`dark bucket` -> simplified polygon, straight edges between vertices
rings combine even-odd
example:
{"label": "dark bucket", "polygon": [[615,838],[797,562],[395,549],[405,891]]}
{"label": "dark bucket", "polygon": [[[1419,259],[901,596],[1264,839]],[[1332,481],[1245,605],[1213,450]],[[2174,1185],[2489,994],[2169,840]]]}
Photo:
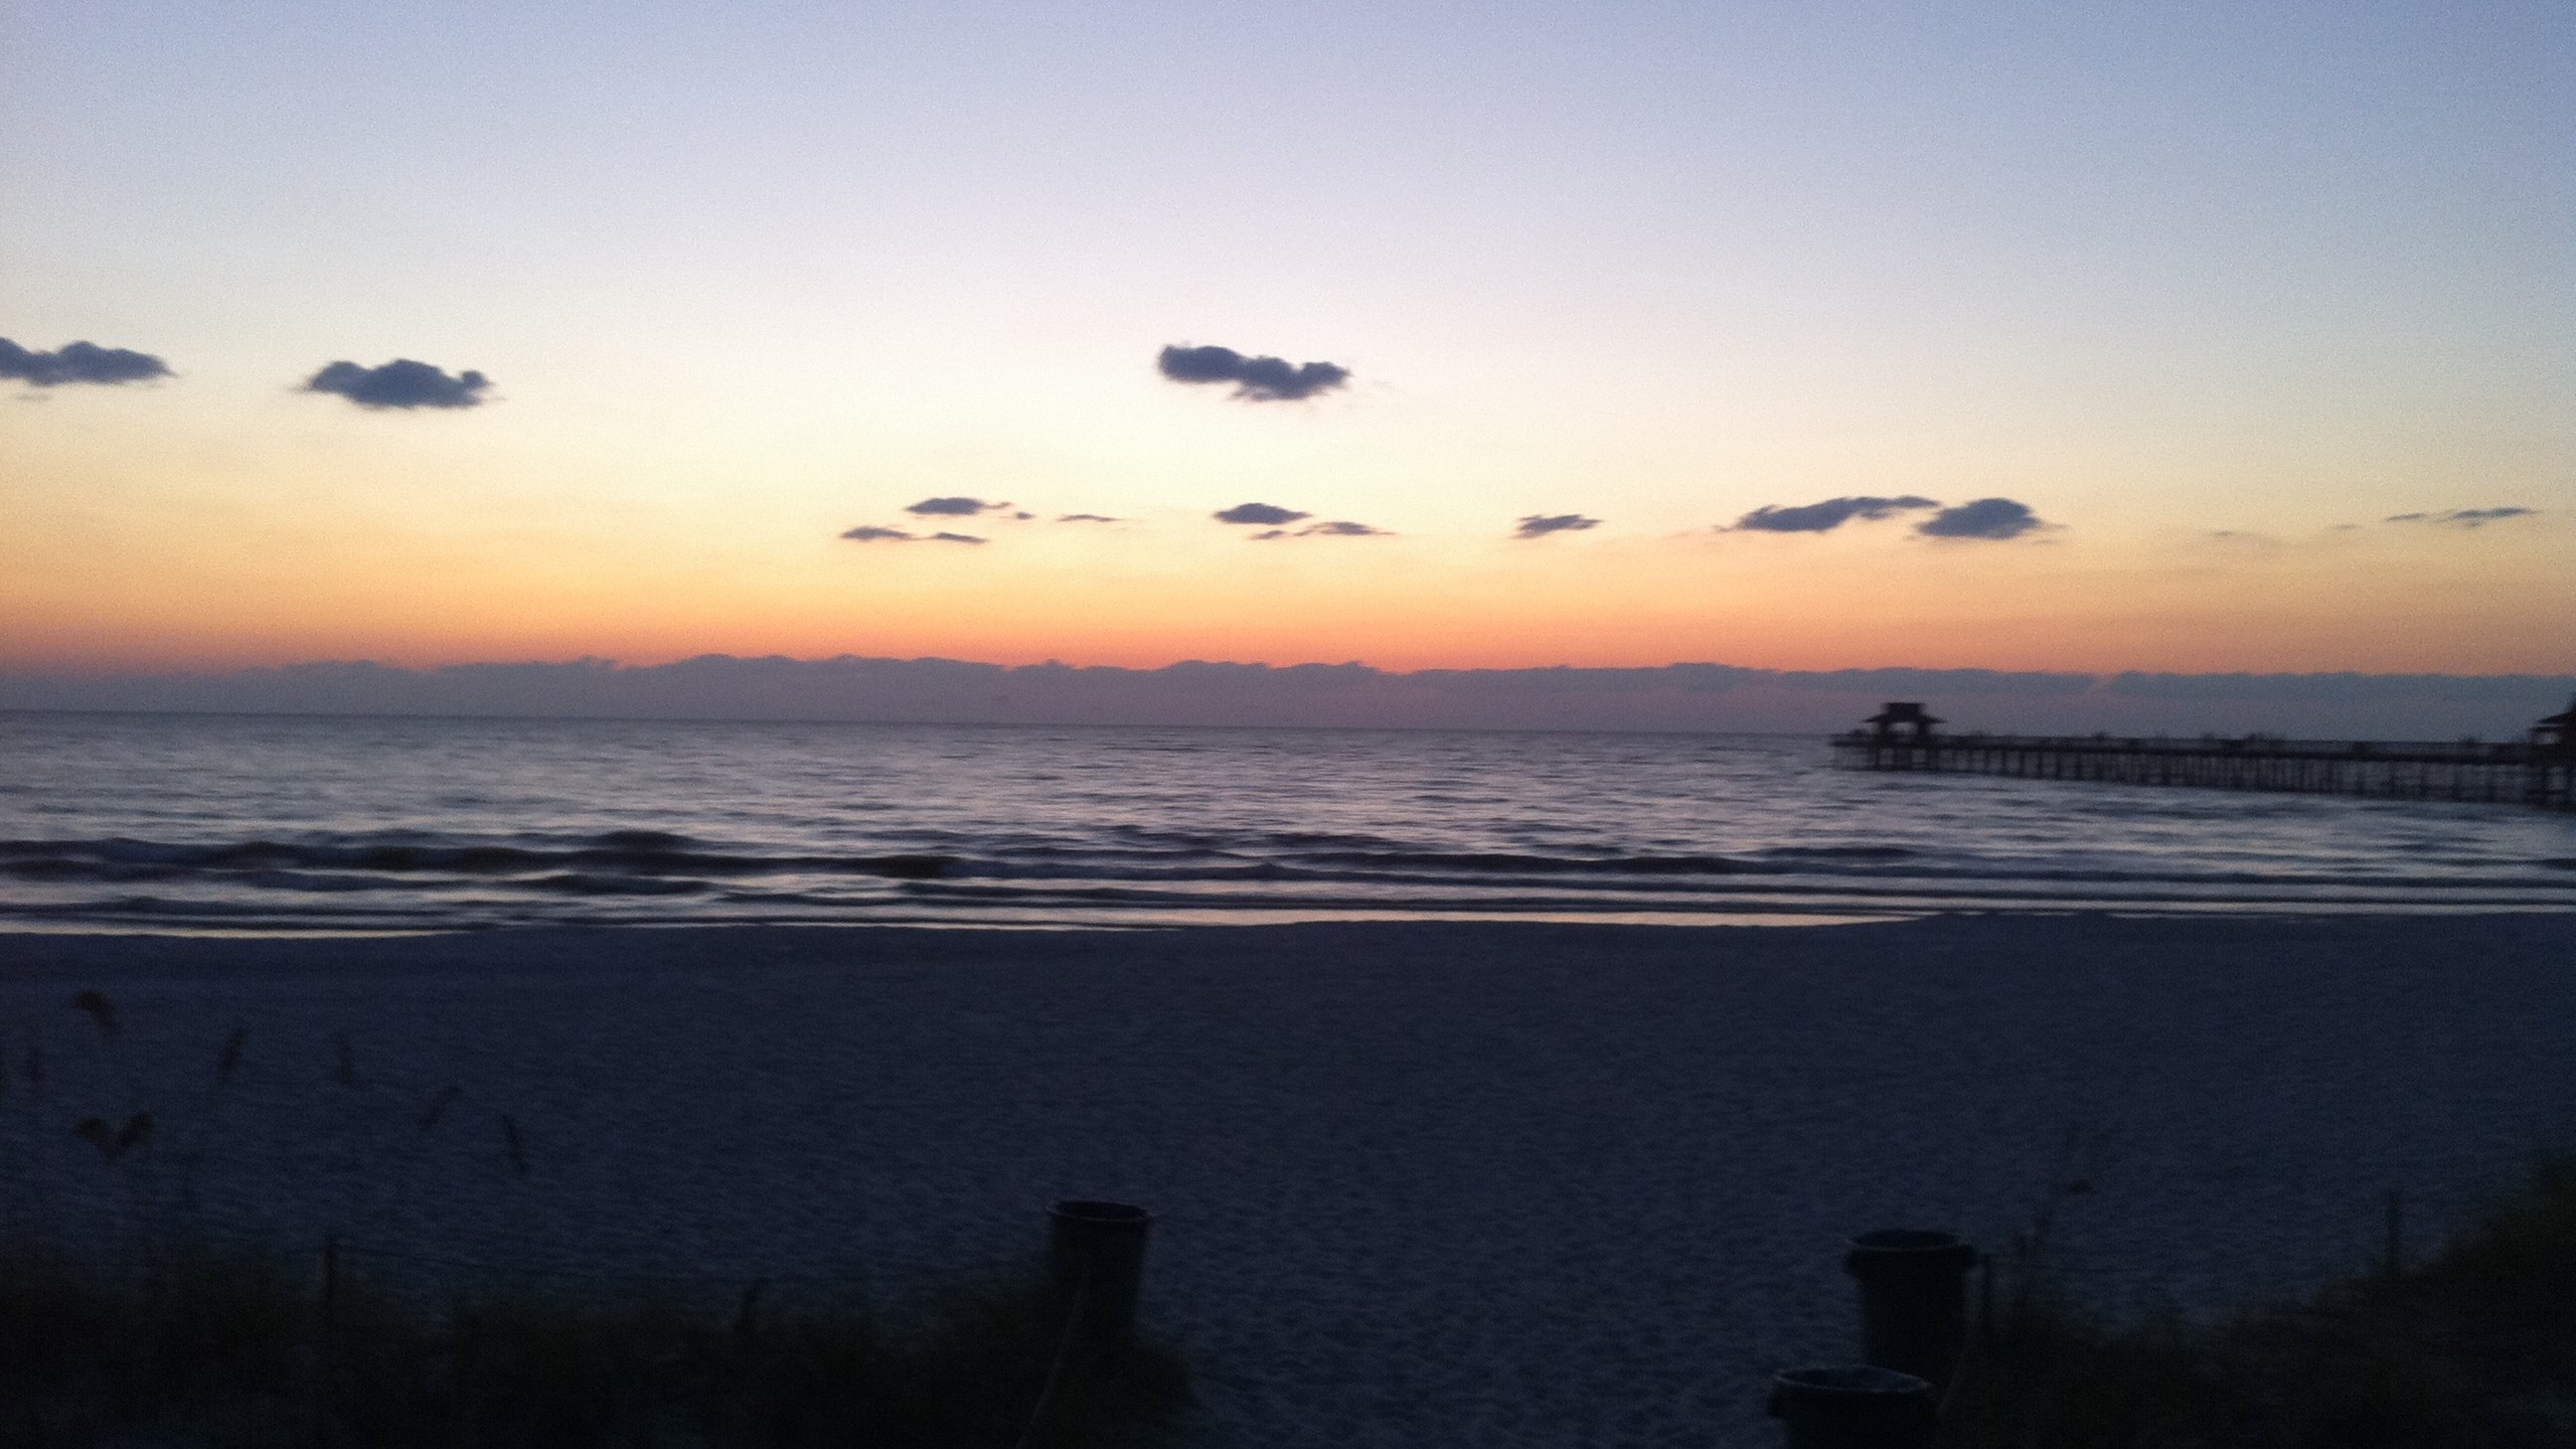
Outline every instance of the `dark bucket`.
{"label": "dark bucket", "polygon": [[1767,1411],[1783,1423],[1787,1449],[1929,1449],[1936,1428],[1932,1384],[1916,1376],[1873,1366],[1832,1366],[1795,1369],[1776,1374]]}
{"label": "dark bucket", "polygon": [[1862,1323],[1862,1357],[1866,1363],[1922,1378],[1938,1385],[1946,1383],[1957,1365],[1966,1335],[1966,1275],[1977,1259],[1976,1250],[1952,1233],[1910,1229],[1893,1229],[1862,1234],[1851,1240],[1844,1264],[1859,1286]]}
{"label": "dark bucket", "polygon": [[1070,1200],[1056,1203],[1050,1210],[1048,1273],[1050,1296],[1060,1312],[1070,1314],[1077,1334],[1099,1346],[1123,1342],[1132,1332],[1141,1286],[1142,1267],[1152,1216],[1141,1207],[1113,1202]]}

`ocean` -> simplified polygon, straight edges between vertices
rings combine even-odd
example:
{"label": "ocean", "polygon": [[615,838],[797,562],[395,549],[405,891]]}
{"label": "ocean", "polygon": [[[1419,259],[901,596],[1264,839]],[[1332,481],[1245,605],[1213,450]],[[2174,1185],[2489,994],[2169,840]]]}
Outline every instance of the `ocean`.
{"label": "ocean", "polygon": [[0,713],[0,929],[379,934],[535,925],[876,923],[1099,926],[1406,918],[1796,924],[1946,912],[2401,912],[2576,910],[2576,819],[2528,808],[1834,770],[1821,738],[1669,735]]}

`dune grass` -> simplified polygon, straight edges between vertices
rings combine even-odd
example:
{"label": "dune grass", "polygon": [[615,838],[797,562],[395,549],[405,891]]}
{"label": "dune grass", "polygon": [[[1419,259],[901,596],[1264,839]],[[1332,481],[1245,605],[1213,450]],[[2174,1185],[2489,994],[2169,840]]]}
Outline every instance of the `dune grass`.
{"label": "dune grass", "polygon": [[2013,1272],[1966,1360],[1944,1412],[1940,1443],[1947,1449],[2547,1449],[2576,1445],[2576,1159],[2551,1157],[2424,1265],[2336,1285],[2304,1304],[2260,1308],[2213,1325],[2164,1316],[2121,1325],[2079,1308],[2038,1263]]}
{"label": "dune grass", "polygon": [[[641,1292],[628,1295],[504,1288],[430,1304],[345,1273],[326,1292],[317,1271],[260,1253],[191,1251],[132,1274],[107,1274],[34,1252],[0,1257],[0,1445],[633,1446],[1014,1446],[1022,1443],[1058,1353],[1058,1319],[1037,1290],[1010,1276],[959,1281],[886,1305],[854,1293],[767,1305],[755,1294],[722,1311]],[[1147,1342],[1106,1357],[1065,1380],[1034,1443],[1072,1447],[1151,1442],[1191,1399],[1187,1369],[1172,1351]]]}
{"label": "dune grass", "polygon": [[[83,990],[68,1002],[95,1057],[89,1101],[61,1102],[35,1022],[0,1039],[0,1129],[15,1164],[0,1185],[15,1236],[0,1236],[0,1449],[202,1445],[515,1449],[652,1446],[760,1449],[863,1445],[900,1449],[1080,1449],[1158,1439],[1192,1400],[1188,1370],[1175,1351],[1147,1340],[1073,1357],[1062,1352],[1064,1313],[1044,1295],[1037,1267],[952,1277],[896,1297],[855,1287],[687,1284],[567,1275],[435,1272],[382,1251],[286,1254],[209,1235],[195,1203],[198,1170],[220,1143],[227,1098],[250,1043],[238,1029],[221,1044],[196,1100],[160,1113],[136,1086],[122,1016],[104,993]],[[496,1145],[487,1167],[503,1183],[540,1171],[515,1115],[450,1084],[417,1108],[376,1112],[377,1136],[359,1133],[357,1103],[382,1094],[345,1036],[335,1036],[319,1088],[343,1108],[337,1170],[312,1190],[344,1197],[354,1222],[371,1162],[418,1149],[434,1133],[474,1125]]]}

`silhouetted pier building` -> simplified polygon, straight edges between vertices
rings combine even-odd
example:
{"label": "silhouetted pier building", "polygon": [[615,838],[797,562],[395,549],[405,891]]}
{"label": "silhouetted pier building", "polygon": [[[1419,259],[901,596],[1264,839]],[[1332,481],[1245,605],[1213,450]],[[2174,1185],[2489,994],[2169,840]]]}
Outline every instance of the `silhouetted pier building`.
{"label": "silhouetted pier building", "polygon": [[1918,702],[1889,702],[1859,728],[1831,740],[1836,765],[1873,770],[1920,770],[2119,783],[2526,804],[2559,809],[2576,808],[2576,706],[2537,722],[2525,741],[2496,743],[2309,741],[2254,735],[2237,738],[2044,737],[1936,733],[1937,720]]}

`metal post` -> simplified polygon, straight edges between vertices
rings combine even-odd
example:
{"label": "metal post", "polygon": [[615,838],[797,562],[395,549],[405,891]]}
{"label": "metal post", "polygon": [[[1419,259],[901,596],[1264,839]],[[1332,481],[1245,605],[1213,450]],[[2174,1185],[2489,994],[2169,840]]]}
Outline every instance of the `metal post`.
{"label": "metal post", "polygon": [[1878,1367],[1840,1366],[1788,1370],[1775,1376],[1767,1412],[1782,1421],[1787,1449],[1930,1449],[1937,1420],[1932,1385],[1918,1377]]}
{"label": "metal post", "polygon": [[1870,1364],[1925,1379],[1937,1387],[1946,1384],[1957,1363],[1965,1339],[1967,1270],[1976,1262],[1976,1250],[1952,1233],[1926,1230],[1894,1229],[1861,1234],[1851,1240],[1844,1264],[1859,1285],[1864,1359]]}
{"label": "metal post", "polygon": [[1141,1207],[1113,1202],[1070,1200],[1056,1203],[1051,1210],[1048,1268],[1050,1298],[1077,1338],[1092,1347],[1105,1348],[1121,1344],[1132,1334],[1151,1215]]}

